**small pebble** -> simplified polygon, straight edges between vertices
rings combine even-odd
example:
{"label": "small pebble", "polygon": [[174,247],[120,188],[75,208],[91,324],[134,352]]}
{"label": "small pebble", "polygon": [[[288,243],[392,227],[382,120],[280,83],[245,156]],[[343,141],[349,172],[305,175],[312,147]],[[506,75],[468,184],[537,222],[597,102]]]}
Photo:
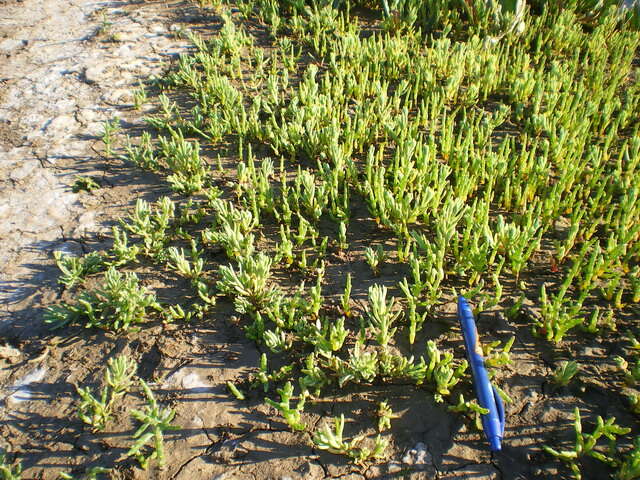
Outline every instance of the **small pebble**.
{"label": "small pebble", "polygon": [[410,450],[406,453],[402,459],[403,463],[417,467],[423,469],[433,464],[433,460],[431,454],[428,452],[425,443],[419,442]]}

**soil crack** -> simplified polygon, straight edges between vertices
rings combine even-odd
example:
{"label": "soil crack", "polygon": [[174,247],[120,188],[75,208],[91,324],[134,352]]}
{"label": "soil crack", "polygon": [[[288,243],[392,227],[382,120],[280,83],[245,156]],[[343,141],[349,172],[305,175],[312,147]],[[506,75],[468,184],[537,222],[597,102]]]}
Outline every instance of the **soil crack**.
{"label": "soil crack", "polygon": [[172,475],[171,480],[175,480],[181,473],[183,469],[187,467],[191,462],[198,458],[205,456],[206,455],[196,455],[191,458],[182,464],[174,475]]}

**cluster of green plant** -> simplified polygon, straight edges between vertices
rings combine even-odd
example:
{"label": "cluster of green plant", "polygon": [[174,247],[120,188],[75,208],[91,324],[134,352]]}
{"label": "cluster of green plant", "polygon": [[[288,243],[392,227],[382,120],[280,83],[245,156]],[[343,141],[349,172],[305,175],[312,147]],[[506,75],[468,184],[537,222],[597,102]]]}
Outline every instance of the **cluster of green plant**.
{"label": "cluster of green plant", "polygon": [[[500,273],[504,264],[518,279],[559,215],[569,214],[572,225],[565,238],[554,239],[557,262],[574,261],[558,292],[543,291],[543,323],[536,326],[538,332],[557,343],[576,325],[595,331],[600,321],[612,326],[611,310],[602,318],[595,312],[588,323],[580,309],[597,291],[620,307],[627,290],[637,291],[636,271],[628,268],[637,254],[638,230],[630,223],[636,210],[633,191],[624,194],[620,207],[608,211],[602,207],[630,182],[636,167],[633,159],[639,143],[618,138],[621,131],[634,127],[635,89],[621,97],[620,88],[632,66],[629,55],[638,37],[625,29],[620,16],[601,5],[535,6],[535,15],[521,2],[494,2],[483,11],[478,3],[460,2],[462,17],[445,18],[435,11],[456,13],[449,1],[417,10],[442,20],[417,22],[423,25],[461,25],[472,19],[479,32],[489,31],[488,19],[501,25],[500,47],[489,48],[480,36],[456,44],[447,36],[432,38],[417,56],[401,54],[420,42],[419,33],[410,28],[401,36],[360,37],[356,24],[332,8],[295,8],[282,17],[272,5],[259,1],[246,10],[271,21],[288,23],[293,39],[330,61],[331,76],[321,76],[313,64],[308,66],[296,88],[290,85],[289,76],[298,62],[278,73],[273,66],[289,58],[292,41],[285,37],[269,58],[227,15],[220,36],[207,43],[192,35],[198,53],[181,59],[178,69],[169,76],[168,86],[186,88],[199,103],[188,117],[165,95],[161,97],[161,115],[151,124],[171,134],[157,141],[164,156],[185,146],[187,130],[214,143],[232,131],[238,132],[241,156],[236,193],[257,222],[265,213],[280,222],[281,241],[275,259],[309,268],[309,248],[294,252],[308,240],[321,256],[326,244],[319,240],[316,222],[327,213],[338,225],[338,247],[345,248],[350,190],[363,194],[375,220],[398,235],[398,259],[408,258],[412,265],[412,296],[422,305],[430,306],[441,298],[443,284],[451,274],[466,277],[473,286],[486,274],[501,292]],[[280,182],[268,157],[258,169],[251,146],[265,143],[274,153],[321,158],[317,172],[299,169],[292,183],[281,166]],[[222,243],[235,257],[253,248],[252,238],[233,224],[207,232],[207,241]],[[231,83],[240,77],[243,49],[257,52],[249,63],[258,70],[239,88]],[[597,9],[599,19],[591,31],[576,29],[576,19]],[[522,128],[522,133],[493,139],[507,120]],[[382,251],[369,249],[365,256],[376,273],[383,258]],[[593,237],[595,225],[603,223],[611,227],[608,243]],[[504,102],[492,110],[483,109],[491,95],[503,95]],[[506,28],[497,18],[514,14],[520,28]],[[366,155],[366,162],[362,170],[352,161],[353,153]],[[432,122],[443,126],[438,135],[423,131]],[[224,125],[215,136],[209,131],[214,125]],[[405,5],[386,5],[393,11],[405,9]],[[569,297],[574,288],[580,293],[577,301]],[[151,151],[150,137],[145,137],[145,151]],[[401,88],[387,89],[392,82],[400,82]],[[617,178],[612,187],[602,179]],[[605,136],[603,141],[593,142],[594,135]],[[489,215],[497,206],[504,213]],[[267,59],[273,69],[264,70]],[[385,148],[393,154],[388,162]]]}
{"label": "cluster of green plant", "polygon": [[[428,318],[436,313],[451,282],[460,282],[480,294],[480,309],[502,303],[506,276],[519,285],[545,243],[554,245],[553,264],[559,279],[543,286],[533,332],[557,343],[577,327],[594,334],[615,326],[616,313],[635,292],[639,233],[632,215],[639,213],[633,187],[640,142],[620,133],[638,131],[633,109],[640,105],[640,90],[633,86],[623,94],[639,38],[625,23],[626,16],[601,5],[574,2],[561,8],[545,3],[444,1],[424,5],[420,2],[382,2],[384,33],[367,36],[346,12],[329,5],[281,4],[266,1],[244,2],[240,8],[244,16],[255,15],[270,25],[275,48],[266,52],[230,17],[224,14],[221,34],[206,42],[192,34],[196,53],[183,59],[166,80],[166,88],[187,91],[197,104],[185,114],[167,96],[161,98],[161,113],[149,122],[160,131],[189,133],[215,145],[233,133],[240,159],[234,181],[227,185],[235,201],[215,199],[211,204],[214,222],[201,233],[204,247],[220,246],[231,263],[219,268],[216,287],[247,321],[246,334],[275,354],[305,350],[304,360],[281,377],[280,402],[268,399],[293,428],[301,428],[304,405],[332,385],[403,379],[417,385],[428,385],[440,402],[463,380],[466,363],[440,351],[436,342],[427,338],[425,356],[418,359],[397,351],[397,334],[406,327],[410,344],[414,344]],[[363,256],[376,277],[383,262],[407,264],[409,275],[398,285],[402,297],[381,284],[371,286],[362,317],[352,309],[352,276],[348,276],[338,315],[323,314],[324,263],[328,248],[347,252],[353,194],[363,197],[372,220],[397,243],[395,256],[379,246],[366,248]],[[493,370],[510,364],[513,339],[486,344],[483,350]],[[316,283],[310,289],[302,285],[291,296],[278,282],[280,269],[297,272]],[[268,389],[271,382],[264,357],[253,385]],[[451,408],[480,417],[479,406],[462,398]],[[201,276],[195,257],[189,263],[181,253],[183,276]],[[326,63],[326,71],[300,60],[304,48]],[[556,382],[564,385],[576,374],[571,363],[557,371]],[[291,406],[295,372],[301,389],[298,406]],[[266,234],[270,252],[257,251],[257,240]],[[613,303],[605,312],[592,305],[601,300]],[[178,269],[178,249],[173,249],[171,268]],[[308,160],[316,168],[300,167],[293,159]],[[561,217],[571,225],[565,232],[556,227]],[[519,306],[530,292],[517,292]],[[504,124],[517,127],[503,135]],[[437,30],[439,35],[424,37],[424,32]]]}
{"label": "cluster of green plant", "polygon": [[477,400],[471,400],[465,401],[463,394],[460,394],[458,398],[458,403],[454,405],[450,405],[448,408],[449,411],[457,412],[465,414],[473,419],[475,426],[477,430],[482,430],[481,415],[489,414],[489,410],[478,405]]}
{"label": "cluster of green plant", "polygon": [[[150,460],[157,459],[159,467],[163,467],[166,463],[166,459],[164,453],[164,440],[163,433],[166,431],[176,430],[180,427],[171,424],[176,412],[172,409],[159,406],[152,391],[143,379],[138,379],[145,396],[147,404],[143,410],[132,410],[131,415],[142,424],[134,434],[133,437],[136,441],[127,453],[127,456],[135,456],[138,460],[142,468],[146,469]],[[143,453],[150,448],[151,452],[147,454]]]}
{"label": "cluster of green plant", "polygon": [[59,251],[54,251],[54,257],[57,265],[62,274],[58,277],[58,283],[65,285],[65,287],[70,288],[83,280],[87,275],[98,272],[102,269],[104,262],[103,256],[97,252],[92,252],[81,257],[77,257],[70,255],[66,255]]}
{"label": "cluster of green plant", "polygon": [[217,286],[220,291],[234,298],[234,302],[237,310],[242,313],[247,313],[251,311],[256,311],[270,304],[274,301],[276,293],[269,281],[272,259],[262,253],[240,259],[237,271],[233,266],[221,266],[220,271],[220,279]]}
{"label": "cluster of green plant", "polygon": [[334,418],[334,428],[332,429],[329,425],[325,425],[323,429],[318,430],[313,437],[314,445],[321,450],[325,450],[332,453],[345,455],[351,458],[357,463],[361,463],[369,459],[384,458],[386,449],[389,443],[388,439],[383,438],[381,435],[377,435],[372,449],[363,446],[359,446],[363,439],[363,436],[358,436],[349,441],[343,440],[343,433],[345,421],[343,414],[339,418]]}
{"label": "cluster of green plant", "polygon": [[[147,402],[143,410],[131,410],[131,416],[142,424],[133,435],[134,443],[125,456],[135,456],[143,469],[147,468],[150,460],[157,459],[160,467],[164,466],[166,461],[164,454],[163,432],[180,428],[171,424],[176,412],[170,408],[163,408],[159,405],[147,383],[142,379],[136,377],[137,363],[126,355],[121,355],[108,360],[104,378],[105,385],[99,397],[95,396],[89,387],[84,388],[76,387],[81,400],[78,407],[78,414],[82,421],[92,426],[94,431],[101,431],[105,429],[108,423],[112,418],[113,410],[117,402],[134,387],[136,378]],[[95,479],[98,474],[107,473],[107,469],[96,467],[87,472],[87,479]],[[70,476],[63,474],[61,478],[73,478]]]}
{"label": "cluster of green plant", "polygon": [[[68,288],[107,267],[105,287],[79,293],[77,302],[50,308],[46,320],[59,326],[82,320],[88,325],[122,331],[142,321],[149,310],[162,310],[155,297],[140,286],[134,274],[119,274],[117,268],[147,261],[189,281],[195,300],[190,308],[172,304],[162,314],[164,321],[215,321],[214,308],[226,297],[240,317],[241,329],[265,351],[248,387],[277,391],[281,400],[265,399],[294,430],[308,429],[303,412],[326,390],[351,383],[360,388],[387,382],[428,389],[438,403],[457,396],[447,407],[478,421],[485,410],[463,396],[470,387],[464,355],[443,350],[441,340],[427,337],[426,323],[438,317],[454,286],[476,300],[479,311],[503,304],[506,297],[516,298],[510,317],[516,316],[525,299],[534,300],[540,313],[531,318],[533,333],[555,344],[582,332],[595,336],[613,329],[640,297],[640,206],[637,180],[640,164],[640,92],[634,55],[640,43],[631,12],[621,12],[608,1],[575,0],[561,5],[548,1],[382,0],[380,28],[369,31],[351,12],[354,2],[277,2],[273,0],[245,0],[238,5],[242,17],[255,17],[269,25],[271,46],[265,49],[234,17],[223,11],[219,33],[207,39],[189,33],[194,47],[160,83],[157,112],[145,119],[156,134],[144,133],[135,145],[129,140],[124,157],[137,166],[159,172],[180,200],[138,201],[133,212],[113,230],[113,247],[101,257],[57,258]],[[601,420],[593,434],[583,435],[576,411],[576,449],[571,451],[546,450],[566,461],[576,473],[580,456],[591,455],[630,475],[635,467],[633,453],[622,463],[596,449],[597,438],[621,435],[626,429]],[[379,435],[370,449],[358,438],[343,440],[344,417],[312,434],[317,447],[361,462],[382,456],[387,442]],[[366,262],[375,278],[392,269],[406,276],[398,284],[374,283],[347,273],[342,294],[332,303],[326,267],[337,257]],[[136,417],[143,423],[133,454],[138,454],[170,427],[172,413],[159,408],[143,385],[150,406]],[[482,346],[492,376],[511,362],[512,338]],[[372,243],[353,245],[353,227],[365,211],[380,236]],[[578,370],[577,362],[566,362],[554,374],[554,383],[567,386]],[[388,429],[393,412],[382,402],[376,419],[380,431]],[[539,293],[528,286],[529,275],[550,271]],[[111,156],[116,122],[108,122],[102,139]],[[285,358],[285,367],[270,372],[266,355]],[[628,385],[636,381],[635,367],[619,361]],[[208,151],[225,149],[234,162],[206,157]],[[239,400],[246,395],[231,381],[227,389]],[[149,100],[142,89],[134,99],[138,106]],[[189,107],[181,107],[176,99],[187,96]],[[158,445],[151,455],[164,456]]]}
{"label": "cluster of green plant", "polygon": [[554,372],[553,377],[553,382],[557,385],[561,387],[567,386],[579,371],[579,365],[577,361],[564,361],[559,363]]}
{"label": "cluster of green plant", "polygon": [[113,146],[114,138],[115,134],[119,132],[121,127],[119,117],[114,118],[103,123],[103,130],[101,138],[105,146],[105,156],[110,158],[113,154]]}
{"label": "cluster of green plant", "polygon": [[86,328],[95,327],[107,330],[118,331],[128,331],[133,325],[143,322],[151,310],[162,310],[154,294],[150,293],[145,287],[139,285],[139,280],[135,273],[129,272],[123,275],[112,266],[105,272],[103,285],[93,290],[85,291],[80,294],[75,304],[64,303],[49,307],[44,314],[44,321],[56,328],[75,323],[83,323]]}
{"label": "cluster of green plant", "polygon": [[82,191],[92,192],[94,190],[100,188],[100,185],[96,182],[94,178],[86,176],[76,176],[74,183],[71,190],[75,193]]}
{"label": "cluster of green plant", "polygon": [[[154,209],[148,202],[141,199],[138,200],[134,210],[125,221],[121,221],[122,227],[137,237],[141,239],[140,247],[142,252],[147,256],[162,261],[165,257],[165,248],[168,241],[168,231],[175,214],[175,204],[167,197],[162,197],[156,204]],[[121,240],[126,244],[126,235],[123,235]]]}
{"label": "cluster of green plant", "polygon": [[623,460],[616,474],[616,480],[632,480],[640,478],[640,437],[636,437],[632,450],[629,451]]}
{"label": "cluster of green plant", "polygon": [[[546,445],[542,446],[546,452],[563,461],[569,464],[575,479],[580,480],[582,477],[579,462],[582,457],[589,456],[617,468],[620,464],[616,454],[616,437],[627,433],[631,430],[615,424],[615,418],[610,418],[605,421],[599,415],[597,418],[597,424],[593,432],[589,434],[583,432],[582,427],[582,423],[579,409],[576,407],[574,411],[574,425],[576,437],[574,449],[558,451]],[[603,436],[610,440],[610,444],[606,453],[596,449],[598,440]],[[625,462],[626,467],[624,467],[625,473],[620,473],[628,476],[631,467],[630,463]]]}
{"label": "cluster of green plant", "polygon": [[[111,419],[116,403],[133,388],[135,382],[137,366],[136,362],[124,354],[109,359],[104,377],[105,385],[99,397],[95,396],[90,388],[76,387],[81,400],[78,406],[78,415],[83,422],[92,426],[94,431],[103,431]],[[174,409],[160,407],[148,385],[142,379],[138,380],[147,403],[143,410],[132,410],[131,416],[142,424],[133,435],[134,443],[125,456],[135,456],[139,461],[142,468],[146,469],[150,460],[157,459],[160,467],[165,465],[163,432],[178,429],[172,422],[175,415]],[[21,480],[22,468],[20,464],[12,465],[6,461],[6,452],[0,452],[0,479],[5,480]],[[110,473],[110,468],[96,466],[88,469],[82,477],[77,477],[65,472],[60,472],[58,478],[66,480],[97,480],[101,475]]]}
{"label": "cluster of green plant", "polygon": [[81,398],[81,402],[79,406],[79,416],[84,423],[92,426],[94,430],[100,431],[105,429],[107,422],[112,418],[112,412],[116,402],[131,389],[137,369],[137,364],[127,356],[123,355],[108,360],[104,379],[105,385],[101,393],[99,398],[95,398],[90,387],[82,388],[77,386],[77,391]]}

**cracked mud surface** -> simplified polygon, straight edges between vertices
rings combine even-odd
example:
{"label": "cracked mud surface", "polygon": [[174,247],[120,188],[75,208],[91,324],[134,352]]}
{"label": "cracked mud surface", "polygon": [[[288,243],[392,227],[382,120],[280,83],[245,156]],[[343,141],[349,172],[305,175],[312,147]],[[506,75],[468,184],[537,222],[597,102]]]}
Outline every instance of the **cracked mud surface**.
{"label": "cracked mud surface", "polygon": [[[177,28],[201,28],[214,20],[201,15],[194,6],[180,3],[87,2],[82,0],[51,2],[25,1],[0,5],[0,336],[15,351],[0,358],[0,444],[23,462],[24,478],[55,479],[60,471],[80,473],[89,466],[114,466],[113,479],[353,479],[499,479],[560,478],[567,473],[540,450],[543,443],[571,440],[571,410],[577,403],[586,414],[627,418],[629,414],[620,399],[609,400],[604,384],[614,367],[610,359],[618,347],[602,338],[583,346],[578,359],[585,367],[583,384],[553,391],[546,380],[559,354],[529,334],[526,325],[501,322],[489,314],[478,323],[490,340],[517,335],[512,354],[514,364],[502,370],[497,378],[514,401],[509,406],[504,452],[491,456],[480,433],[419,391],[400,385],[375,386],[370,393],[386,397],[399,418],[393,423],[392,456],[380,464],[356,466],[337,456],[314,450],[308,433],[292,433],[255,392],[243,403],[230,398],[225,383],[256,368],[260,352],[238,332],[229,317],[210,327],[155,326],[123,338],[77,329],[58,335],[41,326],[42,308],[62,295],[51,253],[57,249],[80,254],[102,246],[111,221],[139,198],[154,199],[167,192],[155,180],[102,155],[100,137],[104,121],[119,116],[123,130],[135,135],[141,114],[131,109],[131,93],[141,79],[160,74],[174,55],[185,49],[186,42],[172,35]],[[142,471],[132,459],[123,459],[135,427],[128,414],[143,404],[140,397],[129,396],[106,433],[91,434],[77,417],[75,385],[95,386],[100,382],[104,359],[124,352],[139,362],[139,375],[151,382],[159,400],[177,410],[176,423],[182,428],[166,435],[167,469]],[[346,436],[372,432],[369,394],[347,389],[335,397],[326,397],[304,416],[307,423],[315,425],[341,413],[349,413]],[[102,187],[92,193],[71,191],[76,175],[93,177]],[[147,277],[144,282],[160,289],[165,286]],[[592,478],[605,478],[595,464]]]}
{"label": "cracked mud surface", "polygon": [[[151,3],[133,5],[122,2],[101,3],[71,0],[58,2],[24,2],[3,4],[0,22],[0,214],[0,306],[0,325],[12,323],[25,318],[20,314],[30,315],[29,308],[44,298],[43,284],[48,285],[53,275],[51,268],[51,252],[56,249],[78,252],[86,250],[86,243],[104,230],[106,221],[130,202],[131,198],[149,189],[144,179],[122,174],[122,165],[102,159],[96,152],[104,121],[118,117],[125,120],[131,107],[131,92],[140,80],[163,71],[163,64],[184,47],[169,31],[175,11],[158,9]],[[73,193],[71,188],[77,175],[90,176],[104,187],[93,194]]]}

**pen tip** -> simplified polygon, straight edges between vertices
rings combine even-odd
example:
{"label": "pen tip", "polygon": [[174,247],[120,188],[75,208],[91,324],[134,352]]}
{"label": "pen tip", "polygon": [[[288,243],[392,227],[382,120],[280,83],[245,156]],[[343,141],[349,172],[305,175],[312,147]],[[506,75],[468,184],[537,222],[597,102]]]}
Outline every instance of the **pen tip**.
{"label": "pen tip", "polygon": [[490,447],[491,451],[495,452],[501,450],[501,439],[498,437],[494,437],[490,439]]}

